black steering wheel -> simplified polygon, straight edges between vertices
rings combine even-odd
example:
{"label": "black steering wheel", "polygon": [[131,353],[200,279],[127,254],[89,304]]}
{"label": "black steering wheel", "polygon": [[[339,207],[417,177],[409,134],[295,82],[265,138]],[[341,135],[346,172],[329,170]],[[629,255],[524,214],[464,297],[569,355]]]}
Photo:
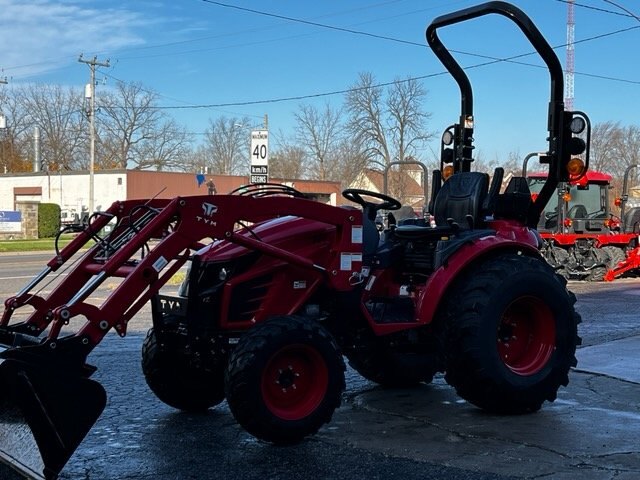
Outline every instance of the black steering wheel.
{"label": "black steering wheel", "polygon": [[[375,211],[383,209],[384,210],[399,210],[402,206],[400,202],[394,198],[384,194],[376,192],[360,189],[355,189],[349,188],[342,192],[343,197],[348,200],[356,203],[360,205],[364,208],[370,208]],[[381,200],[380,204],[367,201],[362,196],[367,196]]]}

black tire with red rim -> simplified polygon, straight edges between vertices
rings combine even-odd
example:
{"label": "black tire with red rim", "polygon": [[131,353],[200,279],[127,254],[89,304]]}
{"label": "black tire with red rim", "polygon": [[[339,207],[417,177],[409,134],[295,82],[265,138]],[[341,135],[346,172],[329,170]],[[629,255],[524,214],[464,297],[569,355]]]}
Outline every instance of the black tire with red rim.
{"label": "black tire with red rim", "polygon": [[224,400],[224,366],[222,362],[203,365],[201,361],[196,362],[192,356],[185,355],[185,339],[173,328],[167,329],[162,336],[164,340],[160,342],[156,331],[152,328],[148,332],[142,347],[142,368],[146,382],[157,398],[166,404],[180,410],[192,412],[201,412],[217,405]]}
{"label": "black tire with red rim", "polygon": [[447,313],[447,354],[446,379],[462,398],[487,411],[503,414],[514,414],[538,411],[544,401],[554,401],[559,387],[568,385],[568,373],[571,367],[576,365],[575,350],[580,341],[576,330],[581,317],[574,310],[575,296],[566,290],[566,280],[554,273],[552,268],[541,259],[513,253],[491,258],[469,270],[455,284],[449,298]]}
{"label": "black tire with red rim", "polygon": [[340,405],[342,393],[345,389],[344,362],[336,342],[328,331],[313,320],[294,316],[283,316],[273,318],[255,326],[242,337],[230,356],[225,381],[227,401],[235,418],[244,429],[257,438],[278,444],[287,444],[299,442],[306,436],[316,433],[321,426],[330,421],[334,411]]}

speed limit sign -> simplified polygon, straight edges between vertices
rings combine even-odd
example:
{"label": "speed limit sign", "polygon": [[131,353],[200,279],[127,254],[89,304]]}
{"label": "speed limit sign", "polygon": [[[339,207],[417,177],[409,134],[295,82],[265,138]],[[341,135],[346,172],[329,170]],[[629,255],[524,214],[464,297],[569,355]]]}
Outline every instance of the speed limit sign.
{"label": "speed limit sign", "polygon": [[251,168],[250,183],[264,183],[268,182],[268,130],[255,130],[251,132],[250,156],[251,160]]}

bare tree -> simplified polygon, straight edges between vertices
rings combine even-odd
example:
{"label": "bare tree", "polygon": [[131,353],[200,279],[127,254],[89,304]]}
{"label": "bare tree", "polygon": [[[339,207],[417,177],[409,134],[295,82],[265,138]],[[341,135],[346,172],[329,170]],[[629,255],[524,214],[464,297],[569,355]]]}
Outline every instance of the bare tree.
{"label": "bare tree", "polygon": [[590,163],[589,168],[593,171],[599,171],[613,176],[612,183],[617,194],[621,191],[624,173],[628,166],[640,164],[640,128],[636,125],[622,126],[618,123],[608,121],[601,123],[595,124],[592,131],[591,140]]}
{"label": "bare tree", "polygon": [[[618,132],[613,136],[612,141],[614,145],[616,163],[613,164],[615,168],[611,168],[612,172],[608,171],[605,173],[610,173],[615,176],[613,182],[615,189],[615,193],[621,192],[623,183],[624,174],[627,168],[634,165],[640,165],[640,127],[636,125],[631,125],[619,128]],[[631,171],[632,176],[629,180],[631,186],[637,183],[640,173],[640,169],[636,168]]]}
{"label": "bare tree", "polygon": [[305,178],[307,168],[305,164],[306,154],[305,149],[289,140],[281,133],[272,136],[272,138],[277,138],[275,147],[269,155],[269,166],[270,176],[275,178],[290,179],[300,179]]}
{"label": "bare tree", "polygon": [[[509,152],[506,159],[495,156],[491,159],[486,159],[482,150],[479,149],[474,153],[473,170],[484,172],[493,175],[496,168],[503,168],[505,176],[510,173],[514,176],[521,176],[523,167],[524,157],[517,151],[513,151]],[[540,167],[530,162],[528,166],[529,172],[534,171]]]}
{"label": "bare tree", "polygon": [[223,116],[211,121],[206,131],[204,145],[205,165],[210,168],[211,173],[230,175],[248,174],[249,160],[248,148],[249,144],[249,134],[248,127],[250,120],[246,118],[228,117]]}
{"label": "bare tree", "polygon": [[82,104],[82,95],[76,89],[65,89],[57,85],[32,84],[22,87],[17,93],[17,99],[24,114],[21,127],[26,129],[26,125],[37,126],[40,131],[40,152],[45,169],[52,170],[68,170],[88,167],[87,133]]}
{"label": "bare tree", "polygon": [[346,106],[349,117],[348,126],[354,137],[360,140],[370,161],[384,170],[392,161],[402,161],[409,156],[419,158],[420,147],[432,136],[426,129],[430,115],[423,110],[423,102],[427,93],[416,79],[396,80],[386,89],[377,85],[372,73],[361,73],[358,81],[346,95]]}
{"label": "bare tree", "polygon": [[148,138],[146,142],[141,142],[136,148],[136,153],[139,160],[136,168],[141,169],[151,168],[157,171],[170,170],[180,170],[187,161],[190,149],[190,139],[188,133],[184,127],[178,125],[174,119],[169,119],[161,122],[156,129],[147,133]]}
{"label": "bare tree", "polygon": [[187,140],[185,129],[179,127],[161,110],[157,108],[158,94],[145,88],[139,83],[117,82],[114,90],[106,93],[97,99],[99,108],[97,164],[100,168],[134,168],[138,169],[153,168],[159,170],[174,169],[179,162]]}
{"label": "bare tree", "polygon": [[367,168],[369,161],[362,147],[357,141],[347,138],[342,138],[334,150],[331,173],[329,180],[341,182],[342,188],[347,188],[358,176],[362,172]]}
{"label": "bare tree", "polygon": [[298,112],[294,114],[297,122],[296,129],[299,141],[303,144],[308,152],[310,177],[324,181],[330,177],[330,172],[334,171],[335,153],[336,147],[340,140],[342,132],[341,127],[341,111],[333,109],[327,103],[322,111],[311,105],[301,105]]}
{"label": "bare tree", "polygon": [[[608,121],[601,123],[595,124],[592,130],[590,150],[590,169],[593,170],[605,172],[609,171],[619,163],[618,155],[618,151],[621,147],[621,138],[622,132],[619,123]],[[622,167],[623,172],[625,167]]]}
{"label": "bare tree", "polygon": [[33,160],[31,149],[31,135],[33,132],[33,128],[29,129],[26,112],[22,107],[15,92],[21,87],[12,87],[10,91],[15,94],[9,95],[9,88],[0,88],[0,112],[4,115],[6,123],[5,128],[0,131],[0,153],[2,157],[1,171],[6,173],[13,172],[26,172],[32,170]]}
{"label": "bare tree", "polygon": [[617,136],[618,144],[616,148],[620,162],[623,164],[625,169],[631,165],[636,165],[640,163],[640,127],[636,125],[630,125],[621,129],[620,135]]}

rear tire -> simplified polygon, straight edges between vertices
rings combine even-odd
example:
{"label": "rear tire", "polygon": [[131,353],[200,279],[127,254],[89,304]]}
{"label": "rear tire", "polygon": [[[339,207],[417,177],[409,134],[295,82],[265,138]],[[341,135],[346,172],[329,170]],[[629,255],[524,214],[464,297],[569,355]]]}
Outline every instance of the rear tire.
{"label": "rear tire", "polygon": [[550,246],[545,252],[545,259],[554,270],[560,275],[569,280],[570,275],[567,269],[567,265],[566,265],[569,260],[569,252],[563,248],[555,246]]}
{"label": "rear tire", "polygon": [[142,347],[142,367],[146,382],[155,395],[164,403],[179,410],[194,412],[204,411],[224,401],[224,365],[214,365],[210,366],[194,365],[193,359],[184,355],[180,344],[181,340],[176,331],[169,330],[164,333],[163,338],[165,343],[161,345],[153,328],[148,331]]}
{"label": "rear tire", "polygon": [[551,267],[540,259],[513,254],[505,254],[482,262],[457,281],[446,312],[448,316],[447,362],[446,379],[462,398],[487,411],[502,414],[516,414],[537,411],[545,400],[554,401],[559,387],[568,385],[568,373],[571,367],[576,365],[575,350],[580,341],[576,331],[580,318],[574,308],[575,296],[565,289],[566,281],[554,273]]}
{"label": "rear tire", "polygon": [[626,254],[622,248],[609,245],[601,248],[609,257],[608,269],[610,270],[616,268],[618,264],[626,259]]}
{"label": "rear tire", "polygon": [[330,421],[334,411],[341,404],[341,395],[345,388],[344,363],[337,344],[329,332],[315,321],[296,316],[283,316],[273,318],[257,325],[242,336],[230,357],[225,379],[227,399],[231,411],[238,422],[245,430],[257,438],[278,444],[289,444],[301,441],[304,437],[316,433],[321,426]]}
{"label": "rear tire", "polygon": [[603,281],[604,277],[608,270],[608,266],[610,263],[610,257],[608,254],[608,252],[603,249],[599,248],[591,248],[592,261],[597,264],[602,264],[602,266],[598,266],[590,270],[589,274],[585,278],[586,281],[595,282]]}

